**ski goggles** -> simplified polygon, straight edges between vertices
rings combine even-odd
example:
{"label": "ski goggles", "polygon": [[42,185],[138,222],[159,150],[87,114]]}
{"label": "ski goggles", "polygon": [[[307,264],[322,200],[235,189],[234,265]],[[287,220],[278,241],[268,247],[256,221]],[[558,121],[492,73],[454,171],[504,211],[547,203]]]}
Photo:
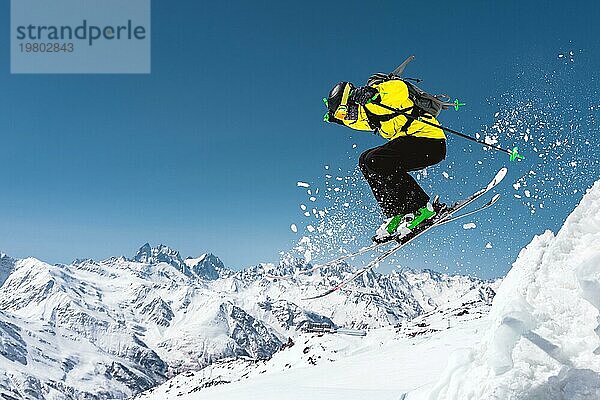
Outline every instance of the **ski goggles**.
{"label": "ski goggles", "polygon": [[[343,120],[347,117],[348,113],[348,101],[350,96],[351,88],[351,84],[346,84],[345,86],[340,104],[332,114],[331,109],[325,114],[324,119],[325,122],[329,122],[332,115],[336,120]],[[323,97],[324,104],[329,108],[328,99]]]}

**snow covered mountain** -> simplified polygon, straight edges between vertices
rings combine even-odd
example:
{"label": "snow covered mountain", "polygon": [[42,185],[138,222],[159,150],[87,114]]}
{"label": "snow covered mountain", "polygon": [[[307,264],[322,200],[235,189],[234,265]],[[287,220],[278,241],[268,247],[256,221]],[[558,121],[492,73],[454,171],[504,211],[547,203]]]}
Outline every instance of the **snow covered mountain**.
{"label": "snow covered mountain", "polygon": [[[456,303],[457,295],[443,288],[454,286],[448,277],[439,282],[435,274],[411,272],[401,277],[377,278],[373,283],[375,288],[407,283],[414,290],[411,305],[421,307],[420,315],[395,326],[373,329],[364,337],[351,337],[338,334],[301,334],[269,360],[226,359],[200,370],[179,375],[138,397],[143,400],[174,399],[232,400],[253,398],[285,400],[313,399],[318,400],[378,398],[385,400],[600,400],[600,180],[589,191],[556,235],[548,231],[534,239],[519,255],[511,270],[499,287],[490,311],[484,304],[481,292],[470,301],[473,290],[459,297],[464,300],[459,308],[435,307],[434,302]],[[455,277],[460,287],[469,283],[461,277]],[[423,311],[428,305],[433,309],[428,312]]]}
{"label": "snow covered mountain", "polygon": [[[288,256],[278,264],[263,264],[238,271],[230,271],[212,253],[184,260],[178,252],[164,245],[153,247],[145,243],[133,258],[115,257],[102,261],[78,260],[69,265],[51,265],[33,258],[17,260],[0,254],[0,395],[6,398],[66,399],[125,398],[157,386],[172,376],[205,368],[223,360],[254,364],[265,362],[300,335],[307,322],[324,323],[333,327],[364,328],[399,327],[407,321],[428,314],[490,304],[498,282],[488,282],[469,277],[449,276],[430,271],[406,271],[383,275],[372,272],[347,290],[313,302],[301,301],[307,294],[321,290],[348,276],[354,269],[346,264],[339,264],[308,274],[300,273],[313,267]],[[272,276],[286,276],[276,280]]]}

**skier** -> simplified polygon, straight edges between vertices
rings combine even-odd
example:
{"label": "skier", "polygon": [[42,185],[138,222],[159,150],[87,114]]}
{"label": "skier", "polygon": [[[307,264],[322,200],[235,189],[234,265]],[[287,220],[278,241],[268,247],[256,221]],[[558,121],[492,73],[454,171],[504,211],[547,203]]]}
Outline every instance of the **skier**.
{"label": "skier", "polygon": [[334,86],[325,102],[329,110],[325,117],[325,121],[337,123],[356,130],[374,131],[389,141],[385,144],[368,150],[362,153],[359,159],[359,166],[386,218],[377,231],[373,241],[380,241],[391,235],[404,236],[425,221],[430,219],[443,209],[444,205],[436,201],[431,204],[429,196],[409,173],[441,162],[446,156],[446,138],[443,130],[422,122],[424,120],[439,126],[436,118],[441,109],[446,109],[447,104],[440,101],[438,97],[429,95],[410,83],[395,76],[383,74],[375,74],[369,80],[366,86],[356,87],[351,82],[341,82]]}

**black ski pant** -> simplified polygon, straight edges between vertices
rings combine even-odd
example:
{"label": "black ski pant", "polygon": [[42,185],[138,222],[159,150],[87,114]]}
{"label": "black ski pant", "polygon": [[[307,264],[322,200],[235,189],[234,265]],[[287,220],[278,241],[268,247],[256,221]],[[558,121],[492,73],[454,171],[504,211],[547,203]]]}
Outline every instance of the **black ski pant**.
{"label": "black ski pant", "polygon": [[359,157],[359,166],[384,214],[388,217],[413,212],[424,206],[431,199],[408,172],[419,170],[437,164],[446,157],[446,144],[444,139],[433,139],[410,136],[401,136],[381,146],[366,151]]}

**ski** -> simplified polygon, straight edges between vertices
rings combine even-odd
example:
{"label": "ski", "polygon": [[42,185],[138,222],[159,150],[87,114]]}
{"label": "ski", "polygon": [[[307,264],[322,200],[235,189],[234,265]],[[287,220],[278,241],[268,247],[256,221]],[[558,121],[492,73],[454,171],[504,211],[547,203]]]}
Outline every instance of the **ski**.
{"label": "ski", "polygon": [[[395,240],[399,243],[384,252],[361,269],[357,271],[348,278],[324,292],[314,296],[304,298],[303,300],[311,300],[324,297],[340,289],[372,269],[376,267],[383,261],[398,251],[406,245],[433,228],[472,214],[472,212],[454,217],[453,215],[467,206],[491,190],[501,182],[506,175],[507,169],[502,167],[498,172],[492,181],[484,188],[465,199],[456,203],[447,209],[436,219],[436,218],[430,223],[417,228],[409,234],[401,238],[393,236],[387,241],[383,242],[382,244]],[[487,203],[477,210],[480,211],[489,207],[495,203],[498,199],[500,195],[496,195]]]}
{"label": "ski", "polygon": [[500,197],[500,194],[495,194],[487,203],[473,210],[460,215],[454,216],[448,219],[444,219],[444,220],[437,224],[437,226],[440,226],[463,218],[480,212],[490,207],[496,203]]}
{"label": "ski", "polygon": [[[390,239],[379,243],[374,243],[368,246],[362,248],[354,252],[346,254],[323,264],[319,264],[307,270],[301,271],[294,275],[273,275],[267,274],[266,277],[270,279],[290,279],[294,276],[299,275],[309,275],[320,269],[348,259],[356,257],[377,249],[387,244],[391,243],[394,239]],[[485,204],[469,212],[446,219],[436,225],[439,226],[449,223],[480,212],[494,205],[501,196],[497,194],[492,197],[492,199]]]}

